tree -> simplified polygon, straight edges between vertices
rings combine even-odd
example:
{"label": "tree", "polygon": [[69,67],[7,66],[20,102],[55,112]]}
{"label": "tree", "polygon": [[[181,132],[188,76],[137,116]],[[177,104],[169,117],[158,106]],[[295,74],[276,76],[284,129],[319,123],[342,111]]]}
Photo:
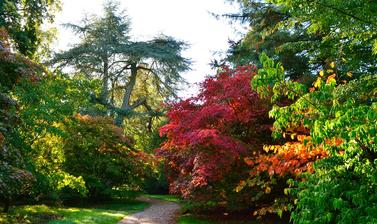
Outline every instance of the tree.
{"label": "tree", "polygon": [[[133,151],[127,147],[132,139],[123,135],[121,128],[114,125],[111,118],[101,117],[92,117],[88,115],[83,116],[79,114],[65,127],[69,135],[64,139],[64,153],[65,157],[64,166],[65,170],[71,174],[83,177],[86,186],[89,192],[89,197],[94,198],[109,197],[116,188],[123,188],[127,190],[136,190],[140,185],[141,180],[145,175],[144,171],[147,166],[143,163],[148,161],[142,158],[146,158],[142,152]],[[128,142],[128,144],[123,143]]]}
{"label": "tree", "polygon": [[170,187],[170,192],[182,195],[184,197],[207,207],[214,206],[238,206],[247,204],[250,197],[246,194],[235,194],[234,189],[242,178],[247,175],[247,165],[243,162],[243,158],[257,153],[262,150],[263,143],[270,141],[270,127],[271,121],[266,114],[269,109],[269,103],[260,99],[256,93],[249,88],[248,81],[254,75],[255,66],[244,66],[233,70],[226,67],[222,68],[215,77],[208,77],[201,85],[200,93],[195,97],[172,104],[167,116],[170,121],[160,129],[160,133],[168,138],[157,153],[165,159]]}
{"label": "tree", "polygon": [[30,187],[30,186],[34,179],[31,173],[27,171],[23,152],[18,141],[18,136],[15,127],[19,121],[17,117],[18,109],[16,100],[12,98],[12,92],[17,84],[23,79],[30,81],[36,80],[37,72],[41,72],[40,67],[19,54],[11,53],[8,41],[8,35],[5,29],[0,29],[0,75],[1,79],[0,86],[0,103],[1,107],[0,114],[0,192],[0,198],[4,203],[4,211],[7,212],[11,201],[16,197],[22,194],[26,194]]}
{"label": "tree", "polygon": [[2,0],[0,3],[0,28],[6,29],[9,34],[9,36],[14,42],[16,49],[22,54],[30,58],[33,58],[41,44],[47,36],[47,32],[42,30],[42,25],[45,21],[49,22],[53,22],[55,12],[59,10],[60,2],[59,0],[30,0],[26,1],[18,0]]}
{"label": "tree", "polygon": [[253,196],[250,201],[253,205],[253,215],[260,218],[271,213],[276,213],[281,217],[289,211],[296,198],[290,194],[295,181],[297,182],[304,181],[303,173],[311,173],[315,172],[313,166],[315,162],[327,157],[327,152],[320,147],[314,147],[310,142],[310,137],[304,135],[288,136],[291,140],[283,139],[286,141],[284,144],[274,145],[267,144],[263,146],[264,152],[252,157],[246,157],[244,160],[250,169],[248,177],[241,180],[239,184],[236,188],[236,191],[245,193],[247,192]]}
{"label": "tree", "polygon": [[362,223],[375,222],[377,218],[375,214],[376,192],[374,187],[377,183],[375,179],[376,169],[374,164],[377,158],[376,139],[376,84],[377,80],[375,75],[362,75],[349,82],[338,77],[334,72],[336,64],[330,63],[332,70],[320,71],[319,75],[312,88],[308,89],[300,83],[290,81],[285,78],[283,69],[280,64],[276,64],[264,54],[261,59],[264,66],[252,80],[253,87],[261,94],[266,96],[271,95],[274,102],[281,97],[290,97],[294,102],[286,106],[275,105],[269,114],[275,119],[274,128],[275,136],[280,136],[285,132],[292,132],[292,128],[302,126],[310,131],[310,142],[317,147],[322,147],[327,151],[328,157],[317,162],[313,174],[304,176],[306,181],[296,183],[298,188],[292,190],[292,194],[298,198],[297,203],[291,218],[298,223],[346,223],[351,222]]}
{"label": "tree", "polygon": [[[316,43],[316,48],[307,52],[312,58],[311,62],[322,61],[322,65],[312,72],[316,77],[312,85],[295,82],[287,78],[286,72],[280,63],[276,64],[263,53],[260,58],[262,67],[252,81],[253,88],[260,94],[271,99],[274,105],[269,114],[275,119],[273,136],[280,137],[285,135],[298,136],[297,129],[302,127],[309,132],[310,136],[306,143],[314,146],[314,149],[323,148],[328,157],[315,162],[314,171],[300,176],[305,180],[296,179],[295,185],[291,182],[292,189],[287,189],[287,193],[297,198],[290,206],[293,212],[291,217],[294,223],[376,223],[375,202],[376,169],[374,164],[376,160],[375,134],[376,130],[375,104],[376,80],[376,51],[374,46],[376,42],[375,23],[376,17],[375,13],[377,4],[371,1],[338,1],[322,0],[306,2],[298,0],[288,1],[270,1],[290,16],[284,21],[280,22],[280,28],[289,29],[301,24],[305,24],[307,34],[318,36],[320,41]],[[280,100],[289,98],[290,104],[281,104]]]}
{"label": "tree", "polygon": [[[98,102],[107,106],[112,112],[116,114],[116,125],[122,125],[125,116],[129,115],[138,107],[143,106],[150,112],[150,107],[147,102],[148,96],[142,96],[136,99],[131,98],[136,82],[138,77],[143,71],[156,87],[161,94],[170,95],[175,93],[177,85],[182,79],[179,73],[188,70],[189,61],[181,56],[181,51],[185,48],[185,44],[170,37],[162,36],[149,41],[131,41],[128,35],[130,24],[128,19],[124,13],[116,10],[117,6],[115,2],[109,2],[104,7],[105,15],[101,18],[95,17],[84,20],[82,26],[72,24],[68,24],[77,34],[81,35],[82,39],[80,43],[76,45],[68,51],[56,54],[52,62],[62,66],[73,66],[77,72],[81,72],[85,74],[89,77],[100,77],[102,81],[102,90],[100,96],[95,98]],[[114,97],[114,92],[120,88],[123,92],[121,99],[118,102]]]}
{"label": "tree", "polygon": [[36,180],[32,189],[33,196],[39,200],[58,200],[62,198],[62,192],[66,191],[70,191],[79,195],[85,195],[87,191],[84,180],[79,176],[71,174],[64,169],[63,165],[66,158],[64,154],[64,140],[67,136],[67,132],[64,127],[70,120],[73,115],[83,111],[88,112],[94,107],[90,102],[89,92],[98,92],[100,88],[99,83],[91,81],[79,76],[73,77],[59,73],[55,74],[49,73],[39,77],[37,83],[25,81],[20,82],[12,92],[17,99],[21,110],[18,112],[19,124],[16,129],[19,137],[23,142],[22,147],[24,154],[28,162],[28,170],[33,173]]}
{"label": "tree", "polygon": [[286,68],[287,76],[293,79],[301,79],[306,76],[310,75],[310,69],[307,64],[310,58],[307,54],[301,53],[308,48],[302,45],[316,39],[302,31],[305,27],[298,25],[287,29],[278,25],[289,18],[289,14],[281,10],[281,8],[266,1],[247,1],[240,0],[236,1],[232,0],[231,2],[237,2],[240,6],[240,12],[233,14],[225,14],[227,18],[245,23],[249,26],[249,30],[245,36],[238,41],[230,41],[230,46],[228,51],[228,55],[225,60],[237,65],[249,64],[250,63],[260,66],[259,55],[263,52],[273,55],[274,59],[282,62]]}
{"label": "tree", "polygon": [[281,62],[285,68],[286,75],[292,79],[299,80],[309,86],[315,77],[319,70],[328,70],[330,62],[336,62],[338,76],[348,80],[347,75],[351,72],[355,76],[365,73],[374,73],[376,69],[376,58],[373,53],[376,41],[375,26],[375,19],[376,3],[368,1],[348,1],[345,5],[343,1],[324,0],[312,1],[308,3],[300,0],[294,1],[266,1],[238,0],[242,11],[238,14],[229,16],[236,19],[241,19],[250,24],[250,31],[241,41],[233,43],[230,49],[228,59],[237,64],[252,62],[259,65],[259,55],[264,51],[275,60]]}

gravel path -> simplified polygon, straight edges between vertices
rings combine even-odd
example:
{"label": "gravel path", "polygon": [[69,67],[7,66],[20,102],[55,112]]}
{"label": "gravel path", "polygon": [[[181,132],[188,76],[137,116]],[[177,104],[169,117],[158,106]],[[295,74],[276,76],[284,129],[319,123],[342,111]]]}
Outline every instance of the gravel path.
{"label": "gravel path", "polygon": [[136,213],[132,215],[126,217],[117,224],[175,224],[178,213],[179,213],[180,207],[178,204],[171,202],[157,199],[144,197],[141,197],[137,199],[143,201],[150,203],[150,207],[141,212]]}

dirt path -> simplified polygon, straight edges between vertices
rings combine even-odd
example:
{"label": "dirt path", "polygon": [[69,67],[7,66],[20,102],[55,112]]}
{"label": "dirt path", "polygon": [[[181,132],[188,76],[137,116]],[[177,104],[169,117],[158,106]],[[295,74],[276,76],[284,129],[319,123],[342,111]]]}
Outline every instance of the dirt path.
{"label": "dirt path", "polygon": [[137,199],[143,201],[150,203],[150,207],[141,212],[136,213],[132,215],[126,217],[117,224],[175,224],[178,213],[179,213],[180,207],[178,204],[171,202],[157,199],[144,197],[141,197]]}

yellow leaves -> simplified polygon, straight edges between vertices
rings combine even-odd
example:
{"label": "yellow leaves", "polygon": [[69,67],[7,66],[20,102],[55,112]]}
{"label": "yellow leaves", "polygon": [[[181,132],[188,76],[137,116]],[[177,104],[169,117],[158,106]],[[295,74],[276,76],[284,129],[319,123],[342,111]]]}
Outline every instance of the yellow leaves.
{"label": "yellow leaves", "polygon": [[[326,82],[327,85],[335,85],[336,83],[336,78],[335,80],[336,75],[333,69],[327,69],[326,72],[322,70],[319,73],[319,77],[317,79],[313,84],[314,87],[310,88],[309,90],[310,92],[314,92],[316,88],[320,88],[322,84],[322,78],[326,77],[325,76],[325,74],[332,74],[327,77]],[[333,68],[335,67],[335,63],[333,62],[329,65]]]}
{"label": "yellow leaves", "polygon": [[265,190],[265,193],[268,194],[271,192],[271,188],[269,187],[268,186]]}
{"label": "yellow leaves", "polygon": [[239,192],[245,187],[246,183],[246,181],[242,180],[241,180],[237,186],[236,185],[235,192],[239,193],[237,192]]}
{"label": "yellow leaves", "polygon": [[314,82],[313,86],[316,88],[320,88],[322,81],[320,77],[319,76],[315,82]]}
{"label": "yellow leaves", "polygon": [[346,73],[348,77],[352,77],[353,76],[352,71],[351,73],[350,71]]}
{"label": "yellow leaves", "polygon": [[[271,205],[273,206],[270,206],[264,207],[254,211],[253,214],[253,216],[258,216],[258,218],[260,218],[265,215],[274,213],[278,210],[277,206]],[[288,210],[288,207],[284,206],[280,209],[285,211]],[[286,209],[283,208],[286,207]]]}
{"label": "yellow leaves", "polygon": [[328,69],[325,71],[329,74],[334,72],[334,70],[332,69]]}
{"label": "yellow leaves", "polygon": [[335,80],[336,74],[333,74],[329,76],[326,81],[326,84],[336,84],[336,78]]}
{"label": "yellow leaves", "polygon": [[335,68],[335,62],[332,62],[329,64],[331,68]]}
{"label": "yellow leaves", "polygon": [[[278,147],[277,147],[273,145],[264,145],[263,148],[264,151],[268,153],[271,152],[277,153],[276,152],[278,151]],[[286,134],[284,133],[283,133],[284,135]]]}

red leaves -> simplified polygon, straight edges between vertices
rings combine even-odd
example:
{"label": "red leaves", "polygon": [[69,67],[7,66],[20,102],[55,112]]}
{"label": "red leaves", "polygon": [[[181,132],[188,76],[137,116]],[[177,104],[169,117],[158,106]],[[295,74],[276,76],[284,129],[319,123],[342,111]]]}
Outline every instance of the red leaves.
{"label": "red leaves", "polygon": [[192,196],[196,189],[205,187],[221,180],[226,176],[240,171],[231,170],[237,164],[242,164],[242,158],[250,152],[251,147],[261,148],[259,136],[269,136],[271,124],[267,114],[269,108],[267,102],[260,99],[256,93],[250,89],[250,81],[255,72],[255,66],[245,66],[232,70],[226,67],[214,77],[207,78],[201,85],[201,90],[198,96],[172,104],[168,113],[169,123],[160,129],[160,134],[165,135],[167,139],[157,153],[166,159],[169,170],[170,190],[176,193],[180,193],[186,197]]}
{"label": "red leaves", "polygon": [[[201,91],[198,96],[171,105],[171,109],[168,113],[169,123],[160,129],[160,134],[165,135],[167,139],[157,153],[165,158],[168,170],[168,177],[171,192],[180,194],[184,197],[200,201],[213,200],[220,197],[218,201],[231,200],[229,196],[237,192],[242,201],[252,202],[254,207],[271,210],[285,208],[288,198],[283,192],[287,179],[291,178],[298,179],[302,172],[312,172],[312,166],[313,162],[326,156],[326,152],[319,148],[313,148],[310,144],[310,138],[304,135],[309,131],[302,127],[294,127],[290,137],[293,139],[297,138],[298,142],[288,142],[283,145],[272,145],[272,139],[270,138],[272,122],[268,117],[269,103],[260,99],[256,93],[252,91],[249,84],[255,68],[250,66],[246,66],[233,70],[225,68],[216,76],[205,80],[201,85]],[[240,191],[246,188],[250,191]],[[304,141],[309,142],[305,146]],[[338,140],[335,144],[340,144]]]}

